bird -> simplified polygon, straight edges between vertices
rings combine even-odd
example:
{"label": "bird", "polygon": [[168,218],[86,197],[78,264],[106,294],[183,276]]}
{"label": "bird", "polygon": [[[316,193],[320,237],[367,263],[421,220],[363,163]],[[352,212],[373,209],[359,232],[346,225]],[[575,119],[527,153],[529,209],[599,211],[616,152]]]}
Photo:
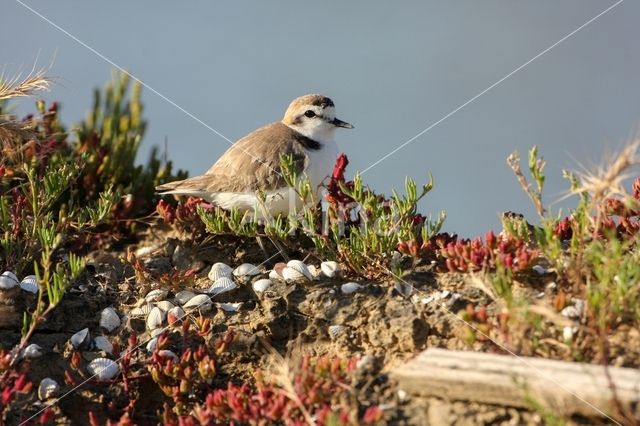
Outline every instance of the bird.
{"label": "bird", "polygon": [[155,189],[162,195],[169,194],[199,197],[226,210],[236,209],[242,213],[253,213],[255,218],[266,218],[300,209],[305,203],[286,183],[281,166],[281,155],[290,155],[293,160],[293,170],[298,177],[306,176],[317,196],[321,187],[331,176],[333,167],[339,152],[335,139],[335,133],[338,128],[352,129],[354,125],[336,118],[334,102],[328,97],[318,94],[308,94],[292,100],[281,121],[271,123],[250,133],[236,142],[202,175],[158,185]]}

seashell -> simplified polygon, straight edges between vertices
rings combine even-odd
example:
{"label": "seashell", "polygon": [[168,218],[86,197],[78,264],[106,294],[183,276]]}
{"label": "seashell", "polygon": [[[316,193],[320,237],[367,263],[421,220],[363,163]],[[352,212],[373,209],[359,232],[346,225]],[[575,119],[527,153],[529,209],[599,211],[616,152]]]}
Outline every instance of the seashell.
{"label": "seashell", "polygon": [[565,326],[563,329],[563,338],[565,342],[569,342],[573,340],[574,335],[577,330],[577,328],[570,326]]}
{"label": "seashell", "polygon": [[531,269],[539,275],[543,275],[547,273],[547,270],[543,267],[539,265],[534,265]]}
{"label": "seashell", "polygon": [[157,307],[153,307],[149,313],[146,320],[146,325],[149,330],[153,330],[161,327],[166,315],[164,311]]}
{"label": "seashell", "polygon": [[[305,263],[299,260],[290,260],[287,264],[287,268],[293,269],[306,277],[307,279],[312,280],[313,276],[311,272]],[[284,275],[284,270],[283,272],[283,277]]]}
{"label": "seashell", "polygon": [[179,359],[177,355],[173,351],[169,350],[161,350],[157,352],[157,355],[164,358],[170,358],[176,361]]}
{"label": "seashell", "polygon": [[183,305],[196,295],[196,294],[192,292],[187,290],[183,290],[175,294],[174,299],[175,302],[180,305]]}
{"label": "seashell", "polygon": [[297,270],[290,268],[287,265],[282,271],[282,275],[283,279],[287,282],[292,282],[306,280],[306,276],[302,273]]}
{"label": "seashell", "polygon": [[108,354],[112,354],[113,348],[113,346],[109,340],[104,336],[98,336],[94,338],[94,344],[96,348],[107,353]]}
{"label": "seashell", "polygon": [[46,377],[46,378],[42,379],[38,387],[38,398],[43,401],[55,397],[59,393],[60,387],[58,383],[54,380],[50,378]]}
{"label": "seashell", "polygon": [[106,358],[96,358],[87,365],[87,372],[99,380],[104,381],[109,380],[113,378],[120,373],[120,369],[117,363],[110,359]]}
{"label": "seashell", "polygon": [[151,291],[145,296],[145,300],[148,302],[157,302],[163,300],[168,293],[168,291],[163,289],[156,289]]}
{"label": "seashell", "polygon": [[13,272],[9,271],[4,271],[0,276],[0,289],[5,290],[10,289],[18,285],[19,281],[17,277]]}
{"label": "seashell", "polygon": [[255,293],[261,293],[265,291],[272,286],[272,282],[270,279],[260,279],[253,282],[252,287]]}
{"label": "seashell", "polygon": [[69,340],[74,349],[84,349],[88,347],[91,339],[88,327],[77,332],[72,335]]}
{"label": "seashell", "polygon": [[328,327],[328,332],[331,338],[336,338],[348,330],[348,327],[341,325],[332,325]]}
{"label": "seashell", "polygon": [[154,305],[163,311],[163,312],[167,312],[173,308],[174,306],[172,303],[166,300],[165,300],[154,303],[156,304]]}
{"label": "seashell", "polygon": [[274,269],[269,272],[268,277],[273,280],[280,280],[284,278]]}
{"label": "seashell", "polygon": [[212,309],[212,303],[209,295],[205,294],[201,294],[194,297],[187,302],[183,307],[187,311],[199,310],[201,312],[206,312]]}
{"label": "seashell", "polygon": [[406,298],[410,297],[413,292],[413,288],[410,284],[397,281],[394,285],[394,289],[402,296]]}
{"label": "seashell", "polygon": [[581,313],[579,309],[574,306],[567,306],[559,313],[562,315],[568,318],[574,319],[578,319],[581,317]]}
{"label": "seashell", "polygon": [[37,283],[37,280],[35,275],[29,275],[24,278],[19,284],[21,289],[28,292],[35,294],[39,292],[39,287]]}
{"label": "seashell", "polygon": [[235,269],[233,271],[233,275],[237,277],[241,277],[254,276],[260,274],[260,271],[258,267],[250,263],[244,263],[239,266]]}
{"label": "seashell", "polygon": [[129,316],[132,318],[136,318],[145,317],[149,314],[153,307],[153,305],[145,302],[145,304],[139,307],[133,309],[129,312]]}
{"label": "seashell", "polygon": [[576,298],[571,299],[575,307],[579,313],[580,315],[578,316],[582,317],[583,313],[584,313],[586,308],[586,304],[585,300]]}
{"label": "seashell", "polygon": [[158,342],[158,338],[156,337],[154,337],[147,342],[146,349],[148,352],[153,353],[155,350],[157,346]]}
{"label": "seashell", "polygon": [[213,283],[213,285],[206,291],[209,295],[214,296],[227,292],[231,291],[237,287],[236,283],[229,277],[221,277]]}
{"label": "seashell", "polygon": [[167,315],[168,323],[171,325],[185,317],[186,314],[182,307],[177,306],[168,311]]}
{"label": "seashell", "polygon": [[149,333],[153,339],[159,336],[165,332],[165,328],[158,328],[151,330]]}
{"label": "seashell", "polygon": [[234,276],[234,272],[232,268],[224,263],[218,262],[212,266],[210,271],[208,274],[209,279],[214,282],[220,278],[225,277],[230,278]]}
{"label": "seashell", "polygon": [[237,312],[243,304],[240,302],[237,303],[219,303],[218,306],[223,310],[226,312]]}
{"label": "seashell", "polygon": [[313,280],[315,280],[319,278],[320,274],[320,270],[313,265],[307,265],[307,267],[311,275]]}
{"label": "seashell", "polygon": [[106,307],[108,308],[103,309],[100,315],[100,326],[109,332],[110,332],[116,329],[121,325],[121,321],[118,315],[115,310],[111,307]]}
{"label": "seashell", "polygon": [[23,357],[29,359],[33,359],[41,357],[43,354],[42,352],[42,348],[38,345],[34,343],[29,345],[23,349],[22,354]]}
{"label": "seashell", "polygon": [[340,265],[338,262],[332,261],[326,261],[321,263],[320,267],[322,275],[329,278],[333,278],[337,276],[339,274],[340,270]]}
{"label": "seashell", "polygon": [[350,294],[356,292],[364,287],[358,283],[354,282],[347,282],[349,283],[342,284],[341,289],[342,293],[345,294]]}

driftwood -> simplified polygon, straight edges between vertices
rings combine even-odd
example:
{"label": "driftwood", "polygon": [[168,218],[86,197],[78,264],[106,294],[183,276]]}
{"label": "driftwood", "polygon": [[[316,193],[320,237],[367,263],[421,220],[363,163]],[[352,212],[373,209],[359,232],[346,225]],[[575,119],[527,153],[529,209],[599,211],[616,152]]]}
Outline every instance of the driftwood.
{"label": "driftwood", "polygon": [[519,357],[462,351],[452,351],[441,349],[428,349],[406,364],[392,371],[390,375],[398,381],[399,387],[410,394],[424,396],[433,396],[450,400],[462,400],[516,407],[531,408],[533,403],[541,405],[560,415],[604,416],[615,412],[614,393],[617,401],[627,412],[640,418],[640,370],[612,367],[606,369],[602,366],[527,357]]}

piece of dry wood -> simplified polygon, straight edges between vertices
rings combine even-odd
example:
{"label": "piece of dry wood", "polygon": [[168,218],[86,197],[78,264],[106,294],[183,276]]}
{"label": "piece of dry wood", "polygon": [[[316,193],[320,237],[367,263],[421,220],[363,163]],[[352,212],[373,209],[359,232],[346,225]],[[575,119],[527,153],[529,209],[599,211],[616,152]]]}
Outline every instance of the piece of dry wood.
{"label": "piece of dry wood", "polygon": [[518,357],[466,351],[455,351],[433,348],[423,352],[414,359],[392,371],[391,376],[397,380],[400,388],[411,394],[438,397],[451,400],[464,400],[518,407],[531,408],[531,400],[562,415],[580,414],[587,416],[602,416],[603,412],[609,415],[614,411],[612,383],[615,387],[615,393],[619,402],[637,416],[640,416],[640,371],[627,368],[608,367],[608,375],[603,366],[525,357]]}

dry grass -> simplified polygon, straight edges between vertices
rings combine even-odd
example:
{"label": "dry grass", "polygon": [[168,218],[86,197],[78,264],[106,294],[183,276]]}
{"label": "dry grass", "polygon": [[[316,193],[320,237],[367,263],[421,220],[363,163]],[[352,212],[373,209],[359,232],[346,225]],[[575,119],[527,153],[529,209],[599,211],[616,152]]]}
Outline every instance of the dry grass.
{"label": "dry grass", "polygon": [[19,74],[11,78],[7,79],[2,75],[0,75],[0,100],[7,100],[13,98],[31,96],[37,92],[42,91],[48,91],[50,87],[52,80],[45,75],[46,69],[37,70],[33,70],[24,78]]}

